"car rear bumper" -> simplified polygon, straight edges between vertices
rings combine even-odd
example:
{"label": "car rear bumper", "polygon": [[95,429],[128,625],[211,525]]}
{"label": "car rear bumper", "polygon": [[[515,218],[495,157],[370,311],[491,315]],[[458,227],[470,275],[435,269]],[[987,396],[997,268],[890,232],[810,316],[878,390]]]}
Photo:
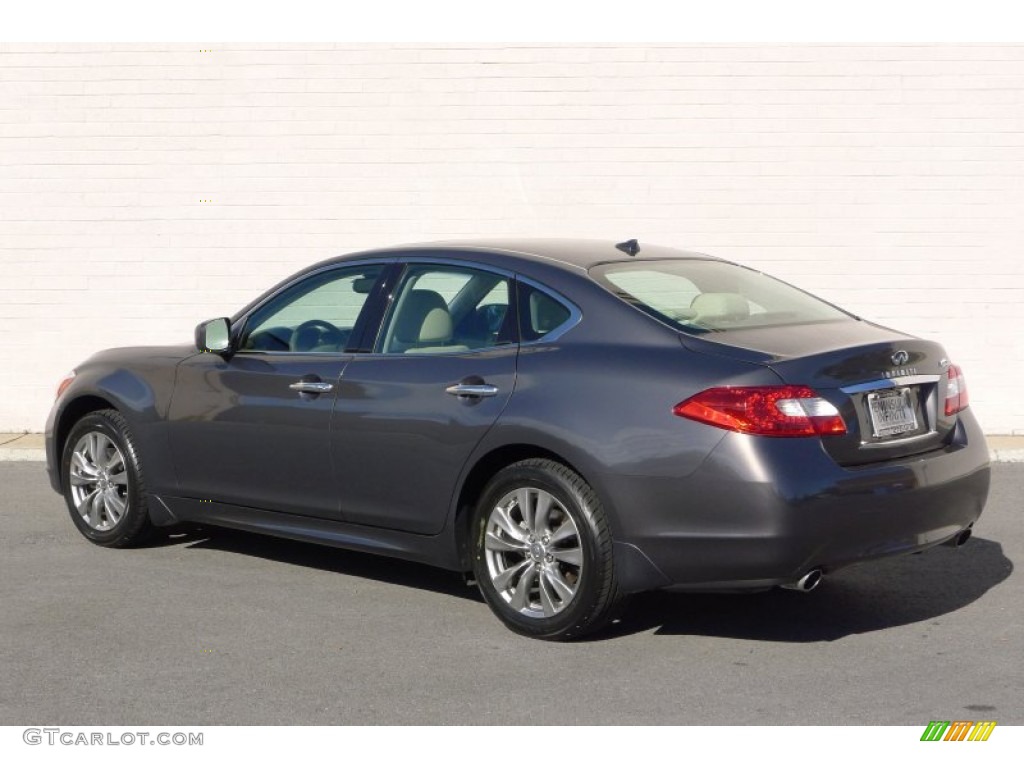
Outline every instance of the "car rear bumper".
{"label": "car rear bumper", "polygon": [[685,478],[603,477],[606,496],[617,513],[617,548],[624,588],[629,592],[662,587],[689,589],[755,589],[793,582],[813,567],[827,572],[857,562],[923,550],[951,539],[979,519],[989,488],[989,457],[983,434],[969,410],[960,419],[950,444],[939,450],[912,457],[856,467],[840,467],[828,455],[819,440],[767,438],[728,433],[697,472]]}

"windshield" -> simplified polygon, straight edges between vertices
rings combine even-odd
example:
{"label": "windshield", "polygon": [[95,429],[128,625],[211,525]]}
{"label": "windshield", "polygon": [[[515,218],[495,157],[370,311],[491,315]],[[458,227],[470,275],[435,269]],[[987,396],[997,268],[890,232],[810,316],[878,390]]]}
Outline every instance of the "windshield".
{"label": "windshield", "polygon": [[616,295],[645,312],[684,331],[702,333],[741,328],[755,328],[848,320],[851,315],[794,287],[751,269],[716,260],[681,259],[673,260],[618,262],[596,267],[590,272],[597,281]]}

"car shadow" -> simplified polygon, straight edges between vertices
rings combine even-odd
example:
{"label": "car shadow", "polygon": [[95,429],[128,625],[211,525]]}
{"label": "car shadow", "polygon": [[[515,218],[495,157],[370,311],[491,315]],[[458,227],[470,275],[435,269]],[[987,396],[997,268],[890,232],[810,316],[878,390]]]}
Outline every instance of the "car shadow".
{"label": "car shadow", "polygon": [[476,587],[467,584],[462,574],[399,559],[229,529],[205,527],[183,529],[168,539],[168,543],[186,544],[188,548],[212,549],[352,576],[459,597],[482,603],[482,599]]}
{"label": "car shadow", "polygon": [[[1008,578],[1014,568],[997,541],[974,537],[961,548],[938,547],[916,556],[906,556],[857,565],[827,576],[816,590],[806,594],[780,589],[744,594],[698,594],[655,592],[634,596],[620,620],[579,642],[595,642],[651,631],[659,635],[694,635],[793,643],[830,641],[853,635],[936,619],[965,607]],[[195,527],[176,532],[165,543],[229,552],[483,602],[476,587],[466,584],[461,574],[407,561],[229,529]]]}
{"label": "car shadow", "polygon": [[588,639],[598,640],[655,630],[655,634],[709,636],[793,643],[832,641],[843,637],[936,619],[967,606],[1008,578],[1014,568],[997,541],[974,537],[960,548],[938,547],[915,556],[905,556],[852,566],[826,577],[818,588],[808,594],[780,589],[748,594],[691,594],[660,592],[636,596],[620,621]]}

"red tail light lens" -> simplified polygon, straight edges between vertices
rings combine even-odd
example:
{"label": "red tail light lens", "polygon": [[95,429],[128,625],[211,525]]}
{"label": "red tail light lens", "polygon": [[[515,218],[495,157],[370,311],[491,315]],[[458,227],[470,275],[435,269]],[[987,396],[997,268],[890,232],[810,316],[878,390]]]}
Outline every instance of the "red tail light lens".
{"label": "red tail light lens", "polygon": [[835,406],[807,386],[786,385],[754,387],[724,387],[708,389],[676,405],[673,410],[676,415],[732,431],[766,436],[785,437],[846,434],[846,425]]}
{"label": "red tail light lens", "polygon": [[945,416],[951,416],[965,409],[969,404],[969,398],[964,376],[959,366],[951,365],[947,370],[947,392],[945,402]]}

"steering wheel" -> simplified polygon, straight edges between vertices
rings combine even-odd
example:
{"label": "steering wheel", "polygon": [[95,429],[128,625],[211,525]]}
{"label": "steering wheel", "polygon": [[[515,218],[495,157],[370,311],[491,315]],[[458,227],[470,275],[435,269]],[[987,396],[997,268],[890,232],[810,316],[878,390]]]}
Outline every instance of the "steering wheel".
{"label": "steering wheel", "polygon": [[340,341],[344,339],[344,333],[338,328],[329,322],[318,319],[311,319],[303,322],[296,327],[291,335],[289,345],[291,351],[309,351],[324,343],[326,338],[333,336]]}

